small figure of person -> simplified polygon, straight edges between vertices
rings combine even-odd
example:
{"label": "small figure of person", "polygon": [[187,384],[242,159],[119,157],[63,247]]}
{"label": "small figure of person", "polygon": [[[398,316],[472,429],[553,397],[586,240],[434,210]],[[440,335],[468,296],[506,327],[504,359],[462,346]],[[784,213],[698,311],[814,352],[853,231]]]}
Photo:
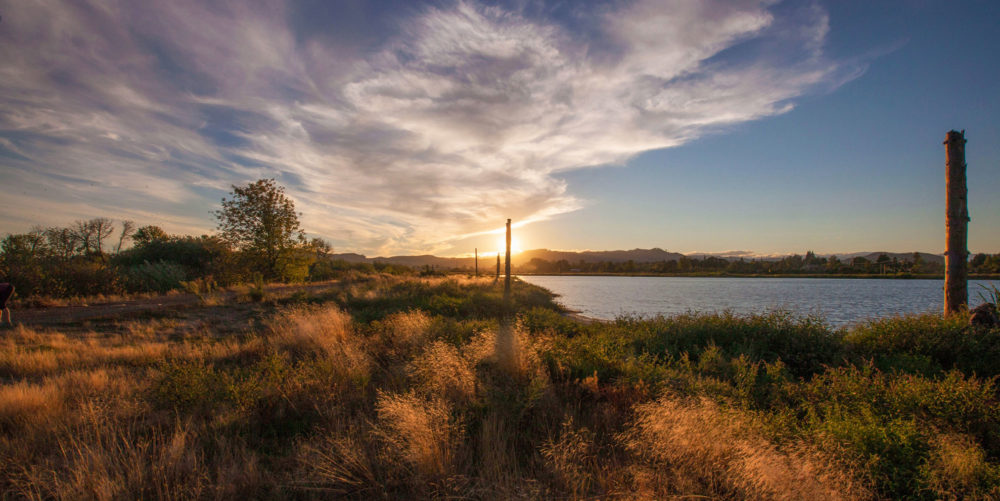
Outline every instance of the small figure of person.
{"label": "small figure of person", "polygon": [[3,317],[3,313],[6,312],[7,322],[8,326],[12,326],[11,313],[7,305],[7,302],[14,292],[14,286],[9,283],[0,283],[0,323],[2,323]]}

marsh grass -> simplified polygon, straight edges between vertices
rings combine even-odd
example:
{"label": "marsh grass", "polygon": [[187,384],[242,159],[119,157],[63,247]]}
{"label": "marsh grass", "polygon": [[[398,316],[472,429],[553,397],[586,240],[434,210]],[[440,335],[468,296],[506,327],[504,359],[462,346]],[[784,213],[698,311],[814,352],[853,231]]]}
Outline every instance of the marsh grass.
{"label": "marsh grass", "polygon": [[668,394],[655,401],[638,406],[634,425],[620,436],[626,448],[636,456],[637,468],[644,471],[641,484],[636,488],[657,497],[671,494],[661,490],[663,486],[671,486],[685,491],[702,492],[712,497],[751,499],[807,500],[812,499],[858,499],[870,497],[871,493],[863,484],[861,473],[836,462],[808,445],[798,441],[778,445],[759,431],[751,415],[726,410],[708,398],[684,399]]}
{"label": "marsh grass", "polygon": [[977,296],[984,302],[996,305],[1000,304],[1000,289],[994,283],[989,285],[979,285],[981,289],[977,291]]}
{"label": "marsh grass", "polygon": [[514,281],[514,322],[503,323],[502,289],[491,281],[464,277],[405,277],[351,272],[341,283],[308,293],[282,289],[262,304],[197,305],[201,313],[253,307],[267,313],[242,331],[202,319],[193,324],[181,318],[114,321],[88,332],[14,328],[0,339],[0,490],[10,498],[48,499],[231,498],[273,499],[378,498],[495,498],[934,499],[994,499],[1000,496],[1000,404],[997,385],[997,330],[968,329],[967,319],[914,316],[869,322],[849,330],[834,330],[818,319],[772,311],[760,315],[698,314],[586,324],[566,318],[545,291]]}

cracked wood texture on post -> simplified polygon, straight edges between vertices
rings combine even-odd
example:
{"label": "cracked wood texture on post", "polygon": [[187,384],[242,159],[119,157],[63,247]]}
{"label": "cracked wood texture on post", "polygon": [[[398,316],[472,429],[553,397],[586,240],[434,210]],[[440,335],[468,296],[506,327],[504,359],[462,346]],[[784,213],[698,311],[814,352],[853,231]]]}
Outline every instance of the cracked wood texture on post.
{"label": "cracked wood texture on post", "polygon": [[944,301],[944,314],[948,315],[965,310],[968,305],[968,254],[967,243],[969,218],[967,200],[967,190],[964,129],[961,133],[953,130],[947,133],[945,144],[946,148],[946,222],[947,246],[945,256],[946,263]]}

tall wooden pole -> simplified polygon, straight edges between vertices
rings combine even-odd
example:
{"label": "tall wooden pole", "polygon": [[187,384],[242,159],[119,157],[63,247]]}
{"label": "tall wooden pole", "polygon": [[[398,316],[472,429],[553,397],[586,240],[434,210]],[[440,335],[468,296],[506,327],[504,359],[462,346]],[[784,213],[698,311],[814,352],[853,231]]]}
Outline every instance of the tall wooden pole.
{"label": "tall wooden pole", "polygon": [[944,314],[948,315],[965,310],[968,305],[968,255],[967,242],[969,217],[967,202],[967,190],[964,129],[961,133],[953,130],[947,133],[945,144],[946,148],[946,221],[947,247],[945,255],[946,264],[944,302]]}
{"label": "tall wooden pole", "polygon": [[505,262],[505,278],[504,289],[505,299],[509,296],[510,291],[511,269],[511,219],[507,219],[506,226],[506,239]]}
{"label": "tall wooden pole", "polygon": [[478,248],[475,248],[475,274],[477,278],[479,276],[478,263]]}
{"label": "tall wooden pole", "polygon": [[[516,338],[513,327],[513,310],[511,302],[511,220],[507,218],[506,227],[505,277],[502,310],[499,327],[496,338],[495,352],[500,366],[511,372],[515,372],[518,367],[516,352],[517,352]],[[499,278],[499,252],[498,254],[497,269]]]}

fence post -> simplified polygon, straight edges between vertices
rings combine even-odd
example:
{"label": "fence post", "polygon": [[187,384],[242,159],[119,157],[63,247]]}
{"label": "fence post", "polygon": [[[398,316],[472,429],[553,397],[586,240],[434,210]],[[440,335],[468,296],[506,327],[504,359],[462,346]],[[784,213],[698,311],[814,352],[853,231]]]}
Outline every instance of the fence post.
{"label": "fence post", "polygon": [[505,300],[507,299],[510,293],[511,269],[511,219],[507,219],[506,226],[506,239],[505,262],[505,279],[504,290]]}
{"label": "fence post", "polygon": [[946,147],[946,239],[945,268],[944,314],[948,315],[965,310],[968,306],[968,254],[967,243],[969,218],[967,200],[967,189],[964,129],[961,133],[951,129],[947,134],[945,143]]}

